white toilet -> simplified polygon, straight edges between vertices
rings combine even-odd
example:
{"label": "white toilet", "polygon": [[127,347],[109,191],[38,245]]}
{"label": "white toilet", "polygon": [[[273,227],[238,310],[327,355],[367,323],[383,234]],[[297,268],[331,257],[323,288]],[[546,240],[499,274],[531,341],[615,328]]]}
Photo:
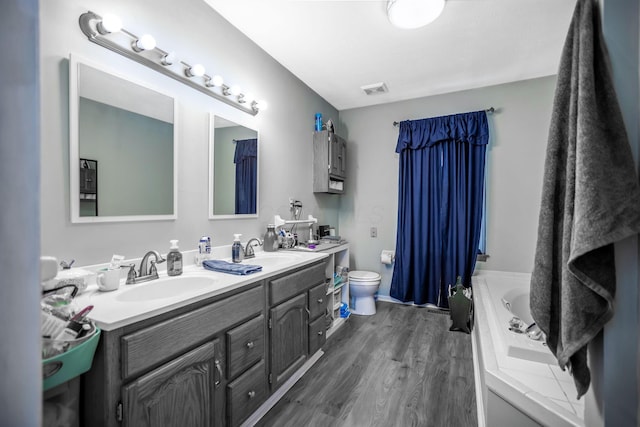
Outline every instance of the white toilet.
{"label": "white toilet", "polygon": [[377,291],[380,285],[381,277],[378,273],[366,271],[351,271],[349,274],[349,289],[351,301],[351,305],[350,309],[351,313],[359,315],[372,315],[376,313],[376,309],[374,295]]}

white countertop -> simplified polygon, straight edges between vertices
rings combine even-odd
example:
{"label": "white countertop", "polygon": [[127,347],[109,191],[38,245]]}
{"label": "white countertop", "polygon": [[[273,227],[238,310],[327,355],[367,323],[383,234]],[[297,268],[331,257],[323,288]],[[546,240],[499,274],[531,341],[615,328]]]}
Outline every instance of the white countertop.
{"label": "white countertop", "polygon": [[[168,277],[165,270],[159,271],[159,279],[131,285],[125,285],[127,269],[122,268],[121,283],[119,289],[109,292],[100,292],[95,284],[91,284],[85,291],[73,300],[79,309],[89,305],[94,306],[88,317],[95,322],[97,326],[104,330],[112,330],[218,295],[237,289],[249,284],[314,262],[327,257],[328,253],[296,251],[280,251],[272,253],[257,251],[255,258],[244,260],[242,264],[262,265],[262,272],[241,276],[210,271],[189,262],[193,257],[192,253],[183,254],[185,267],[181,276]],[[83,268],[96,271],[105,265],[97,265]]]}

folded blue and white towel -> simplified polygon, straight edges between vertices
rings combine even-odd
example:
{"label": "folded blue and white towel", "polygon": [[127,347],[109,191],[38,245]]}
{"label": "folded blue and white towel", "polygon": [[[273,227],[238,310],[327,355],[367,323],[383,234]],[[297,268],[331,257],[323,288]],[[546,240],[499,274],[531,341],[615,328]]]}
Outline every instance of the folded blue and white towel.
{"label": "folded blue and white towel", "polygon": [[226,273],[238,275],[247,275],[262,271],[262,266],[256,265],[243,264],[235,263],[230,263],[225,261],[219,260],[205,260],[202,264],[205,269],[213,271]]}

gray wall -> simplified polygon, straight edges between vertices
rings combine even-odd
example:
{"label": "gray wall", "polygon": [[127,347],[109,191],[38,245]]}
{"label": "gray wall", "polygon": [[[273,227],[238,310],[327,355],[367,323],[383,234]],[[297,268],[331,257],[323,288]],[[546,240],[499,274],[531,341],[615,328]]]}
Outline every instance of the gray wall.
{"label": "gray wall", "polygon": [[[380,272],[384,276],[379,294],[388,295],[392,269],[379,263],[381,249],[395,249],[397,212],[398,156],[395,151],[399,128],[391,126],[394,121],[423,118],[483,109],[493,106],[498,110],[489,118],[491,136],[488,154],[487,183],[487,250],[491,258],[485,263],[478,263],[478,268],[518,272],[531,272],[535,247],[545,149],[556,78],[549,77],[370,107],[340,111],[339,131],[348,141],[348,172],[347,189],[340,206],[340,231],[352,244],[353,268]],[[370,238],[370,227],[377,227],[378,238]]]}
{"label": "gray wall", "polygon": [[2,205],[0,212],[0,241],[3,247],[3,255],[0,259],[0,270],[2,274],[0,281],[0,365],[2,372],[2,384],[0,388],[0,425],[34,427],[41,425],[42,378],[40,349],[41,343],[40,319],[39,256],[39,161],[40,129],[39,109],[38,0],[9,0],[3,2],[0,17],[0,45],[9,59],[0,63],[0,183],[0,198]]}
{"label": "gray wall", "polygon": [[[130,257],[141,257],[149,248],[167,252],[170,239],[179,239],[183,250],[195,249],[201,235],[213,235],[213,245],[231,244],[233,233],[242,233],[245,238],[263,235],[274,214],[288,217],[288,196],[304,202],[303,216],[312,212],[323,223],[337,224],[338,199],[313,195],[311,169],[312,133],[316,111],[337,122],[337,111],[200,0],[175,1],[171,0],[151,1],[48,0],[41,3],[41,28],[42,132],[41,253],[65,259],[76,258],[76,265],[107,262],[115,252]],[[178,219],[173,221],[91,224],[70,224],[69,194],[68,55],[72,52],[176,97],[178,108],[176,123],[178,130]],[[150,33],[155,36],[159,47],[175,51],[187,61],[203,63],[210,73],[222,75],[229,83],[238,84],[269,102],[269,109],[253,117],[88,41],[78,27],[78,17],[88,9],[100,14],[114,13],[121,17],[125,29],[137,34]],[[215,112],[233,121],[259,130],[261,148],[259,173],[260,215],[258,219],[228,220],[208,220],[208,149],[210,112]]]}
{"label": "gray wall", "polygon": [[173,124],[88,99],[80,96],[79,109],[79,157],[98,161],[98,216],[147,215],[172,215],[174,206],[173,201],[174,128]]}

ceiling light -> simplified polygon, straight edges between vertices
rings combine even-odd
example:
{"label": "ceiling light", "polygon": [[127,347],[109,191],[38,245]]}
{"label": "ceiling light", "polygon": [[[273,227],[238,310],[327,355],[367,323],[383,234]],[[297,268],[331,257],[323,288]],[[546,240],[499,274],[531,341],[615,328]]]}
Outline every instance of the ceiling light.
{"label": "ceiling light", "polygon": [[441,13],[445,4],[445,0],[389,0],[387,6],[388,18],[393,25],[399,28],[408,29],[418,28],[426,25],[434,21]]}

